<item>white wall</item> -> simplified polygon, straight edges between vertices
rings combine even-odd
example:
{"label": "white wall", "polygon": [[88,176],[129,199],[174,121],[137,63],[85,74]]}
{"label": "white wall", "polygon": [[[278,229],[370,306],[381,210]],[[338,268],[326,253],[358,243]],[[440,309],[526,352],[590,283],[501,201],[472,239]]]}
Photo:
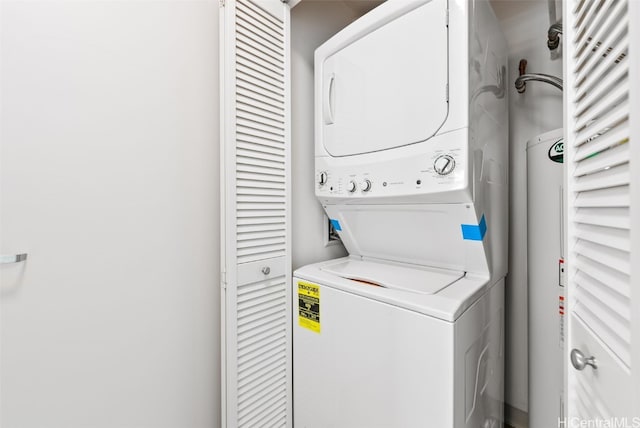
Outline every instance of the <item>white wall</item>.
{"label": "white wall", "polygon": [[343,245],[332,245],[325,247],[323,243],[324,211],[315,197],[315,193],[313,98],[313,79],[314,65],[313,56],[316,48],[341,29],[357,18],[356,12],[341,2],[321,0],[305,0],[292,9],[291,67],[292,87],[292,189],[293,222],[292,235],[293,260],[292,264],[294,269],[307,264],[347,255]]}
{"label": "white wall", "polygon": [[8,428],[210,428],[220,425],[219,284],[218,33],[218,1],[1,1],[1,25],[2,253],[26,249],[30,254],[26,265],[1,266],[2,284],[0,426]]}
{"label": "white wall", "polygon": [[552,55],[546,46],[546,34],[550,24],[547,0],[493,1],[493,5],[509,44],[510,150],[510,256],[506,292],[506,372],[505,397],[508,404],[524,411],[528,411],[528,390],[527,284],[526,189],[526,142],[537,135],[562,126],[562,92],[552,86],[538,82],[528,82],[525,94],[518,94],[513,85],[518,75],[518,65],[521,58],[528,59],[528,72],[545,73],[562,77],[562,62],[560,58],[552,60]]}

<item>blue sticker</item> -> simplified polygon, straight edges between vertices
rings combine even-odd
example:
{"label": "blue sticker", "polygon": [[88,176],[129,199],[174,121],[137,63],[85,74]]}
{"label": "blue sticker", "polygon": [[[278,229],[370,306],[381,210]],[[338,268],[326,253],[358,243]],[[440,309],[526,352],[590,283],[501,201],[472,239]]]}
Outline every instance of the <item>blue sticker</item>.
{"label": "blue sticker", "polygon": [[483,215],[479,224],[477,225],[467,225],[463,224],[461,225],[462,231],[463,239],[467,240],[471,240],[482,241],[486,233],[487,228],[485,219],[484,215]]}
{"label": "blue sticker", "polygon": [[330,219],[331,224],[336,231],[342,231],[342,229],[340,224],[338,220],[334,219]]}

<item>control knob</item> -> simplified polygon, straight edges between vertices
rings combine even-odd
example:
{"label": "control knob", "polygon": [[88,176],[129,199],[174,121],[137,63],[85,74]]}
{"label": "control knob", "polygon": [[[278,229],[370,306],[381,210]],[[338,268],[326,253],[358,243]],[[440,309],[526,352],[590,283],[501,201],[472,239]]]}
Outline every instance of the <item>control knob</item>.
{"label": "control knob", "polygon": [[318,182],[321,185],[327,184],[328,176],[327,172],[323,172],[325,171],[319,173]]}
{"label": "control knob", "polygon": [[450,174],[454,170],[455,166],[455,160],[452,156],[448,155],[440,155],[435,159],[434,164],[434,169],[437,174],[444,176]]}
{"label": "control knob", "polygon": [[348,192],[353,193],[357,189],[357,185],[355,181],[352,180],[348,183],[347,188]]}
{"label": "control knob", "polygon": [[367,192],[371,189],[372,185],[371,181],[369,179],[365,179],[360,183],[360,187],[363,192]]}

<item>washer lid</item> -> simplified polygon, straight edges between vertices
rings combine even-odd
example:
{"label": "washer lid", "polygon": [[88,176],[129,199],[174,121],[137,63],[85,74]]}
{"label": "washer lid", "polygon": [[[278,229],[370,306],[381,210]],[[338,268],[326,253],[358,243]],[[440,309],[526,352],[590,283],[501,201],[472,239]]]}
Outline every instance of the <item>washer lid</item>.
{"label": "washer lid", "polygon": [[336,263],[322,266],[321,270],[343,278],[364,282],[374,286],[378,286],[386,288],[423,294],[434,294],[463,277],[465,273],[460,271],[448,270],[416,266],[409,267],[393,263],[378,261],[374,262],[350,259],[346,260],[341,259]]}

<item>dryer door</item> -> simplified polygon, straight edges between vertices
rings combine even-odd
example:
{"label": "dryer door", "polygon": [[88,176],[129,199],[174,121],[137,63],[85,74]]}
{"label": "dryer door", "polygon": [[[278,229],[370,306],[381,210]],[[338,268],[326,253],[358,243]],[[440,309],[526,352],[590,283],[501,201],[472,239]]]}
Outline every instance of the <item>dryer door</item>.
{"label": "dryer door", "polygon": [[[448,54],[447,1],[443,0],[432,0],[388,22],[376,8],[378,19],[364,19],[351,25],[363,27],[358,32],[365,35],[325,59],[322,66],[321,106],[318,104],[318,114],[322,115],[321,123],[323,144],[329,154],[335,157],[353,155],[383,150],[423,141],[433,136],[446,120],[448,109],[447,93],[448,77]],[[377,9],[389,8],[389,13],[398,12],[390,8],[408,7],[402,2],[388,2]]]}

